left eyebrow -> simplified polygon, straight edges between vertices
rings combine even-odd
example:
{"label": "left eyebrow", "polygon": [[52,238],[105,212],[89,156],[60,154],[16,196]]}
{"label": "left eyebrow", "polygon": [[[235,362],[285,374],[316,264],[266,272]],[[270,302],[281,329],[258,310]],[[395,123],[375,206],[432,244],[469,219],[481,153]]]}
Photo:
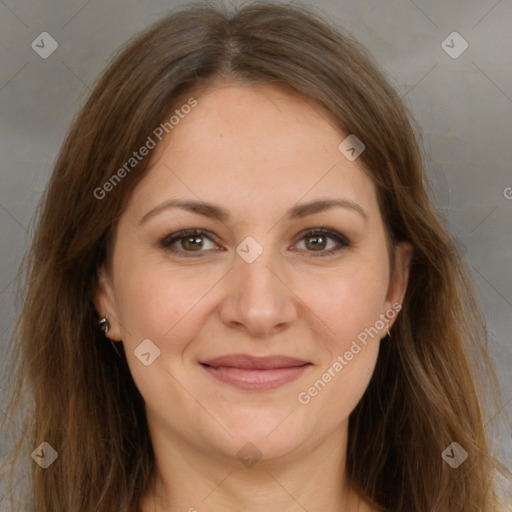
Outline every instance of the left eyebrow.
{"label": "left eyebrow", "polygon": [[[144,222],[165,210],[172,208],[179,208],[210,218],[218,219],[223,222],[229,221],[230,217],[229,212],[219,205],[192,200],[171,199],[159,205],[148,212],[141,218],[140,224]],[[354,211],[361,215],[366,221],[368,218],[364,210],[359,204],[347,199],[321,199],[295,205],[285,214],[284,219],[289,220],[300,218],[336,207],[340,207]]]}
{"label": "left eyebrow", "polygon": [[309,215],[330,209],[334,207],[339,207],[348,209],[357,212],[366,220],[368,219],[367,215],[360,205],[350,200],[342,198],[344,199],[331,199],[315,200],[307,203],[303,203],[296,205],[289,210],[284,219],[289,219],[302,218]]}

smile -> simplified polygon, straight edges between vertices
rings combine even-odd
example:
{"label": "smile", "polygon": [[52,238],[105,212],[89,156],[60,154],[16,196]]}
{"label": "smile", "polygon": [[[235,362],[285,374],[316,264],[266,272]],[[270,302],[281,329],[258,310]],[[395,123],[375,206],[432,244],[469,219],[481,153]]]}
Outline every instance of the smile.
{"label": "smile", "polygon": [[214,378],[222,382],[243,390],[254,391],[264,391],[278,388],[299,378],[312,364],[302,360],[285,356],[254,357],[245,355],[229,355],[201,362],[202,367]]}

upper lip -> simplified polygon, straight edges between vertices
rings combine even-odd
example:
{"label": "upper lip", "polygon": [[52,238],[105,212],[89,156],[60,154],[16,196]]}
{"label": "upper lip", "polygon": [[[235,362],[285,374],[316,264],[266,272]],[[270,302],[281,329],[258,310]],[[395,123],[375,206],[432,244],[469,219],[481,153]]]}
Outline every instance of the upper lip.
{"label": "upper lip", "polygon": [[219,367],[230,367],[244,369],[261,369],[263,370],[274,369],[296,367],[302,366],[309,363],[303,360],[283,355],[268,356],[262,357],[258,357],[242,354],[232,354],[202,361],[199,362],[202,364],[218,368]]}

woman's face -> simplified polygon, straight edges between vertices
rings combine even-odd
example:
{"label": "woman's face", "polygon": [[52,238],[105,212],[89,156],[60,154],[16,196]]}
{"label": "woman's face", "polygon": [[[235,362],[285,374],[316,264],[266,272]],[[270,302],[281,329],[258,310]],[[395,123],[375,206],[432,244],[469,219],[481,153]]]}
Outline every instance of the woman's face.
{"label": "woman's face", "polygon": [[[110,316],[109,337],[123,342],[131,372],[145,402],[151,435],[167,441],[170,446],[189,446],[215,456],[237,457],[236,453],[270,457],[308,453],[327,439],[346,434],[348,417],[364,393],[376,364],[380,341],[395,318],[405,290],[410,249],[406,244],[398,247],[396,271],[391,274],[385,229],[379,210],[375,188],[357,161],[351,161],[337,148],[347,135],[338,131],[321,108],[286,89],[273,86],[252,86],[224,83],[196,95],[197,105],[174,126],[165,144],[155,148],[149,172],[138,185],[120,219],[114,241],[111,273],[101,272],[95,301],[99,313]],[[202,231],[198,234],[177,234],[185,229]]]}

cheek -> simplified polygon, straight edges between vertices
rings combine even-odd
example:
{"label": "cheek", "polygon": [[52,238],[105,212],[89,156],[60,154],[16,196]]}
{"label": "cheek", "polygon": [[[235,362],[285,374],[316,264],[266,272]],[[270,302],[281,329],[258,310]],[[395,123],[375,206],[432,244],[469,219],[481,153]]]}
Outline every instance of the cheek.
{"label": "cheek", "polygon": [[[376,340],[366,346],[361,345],[355,350],[349,350],[342,354],[340,360],[344,362],[336,361],[342,367],[341,371],[334,363],[324,368],[324,372],[311,382],[309,387],[304,389],[298,400],[312,417],[322,417],[322,427],[328,431],[336,428],[348,418],[359,402],[367,388],[372,376],[378,356],[379,341]],[[352,359],[348,360],[345,354],[354,352]]]}
{"label": "cheek", "polygon": [[316,299],[318,315],[325,321],[321,333],[317,333],[317,346],[324,355],[318,362],[318,370],[301,390],[298,400],[313,417],[322,417],[323,427],[328,430],[335,428],[348,417],[363,395],[371,379],[378,356],[380,339],[384,334],[380,319],[385,298],[387,281],[385,273],[369,271],[369,266],[366,271],[354,271],[344,276],[338,275],[329,288],[329,301]]}
{"label": "cheek", "polygon": [[[122,339],[131,373],[144,399],[157,410],[171,396],[178,401],[179,391],[173,396],[173,385],[169,386],[169,374],[164,370],[170,359],[179,367],[189,340],[194,338],[201,324],[195,320],[196,307],[199,300],[214,283],[208,283],[212,278],[200,279],[182,272],[171,271],[170,266],[134,255],[130,257],[119,257],[117,269],[120,277],[116,285],[117,294],[116,299],[118,320],[121,327]],[[138,347],[148,338],[160,352],[154,352],[153,346],[149,345],[151,354],[158,353],[158,358],[147,367],[135,355],[144,353]]]}
{"label": "cheek", "polygon": [[379,258],[380,251],[373,251],[365,257],[355,258],[338,270],[324,286],[323,293],[318,293],[314,296],[315,310],[324,321],[324,326],[318,336],[326,357],[319,365],[319,369],[298,398],[300,403],[309,410],[313,416],[318,415],[322,416],[325,429],[333,428],[348,417],[363,395],[370,381],[378,356],[380,341],[386,330],[382,328],[381,316],[387,293],[388,279],[388,263],[386,258]]}
{"label": "cheek", "polygon": [[[333,358],[349,349],[353,340],[358,339],[363,342],[366,334],[370,338],[379,339],[382,334],[376,335],[375,328],[382,331],[382,322],[378,320],[383,312],[383,306],[386,298],[388,281],[387,268],[382,263],[373,265],[368,263],[348,267],[329,277],[322,286],[317,286],[315,295],[309,295],[310,301],[309,305],[323,321],[324,331],[320,339],[326,340],[329,346],[325,347]],[[371,337],[368,332],[372,333]]]}
{"label": "cheek", "polygon": [[[176,340],[187,340],[192,334],[198,323],[192,321],[196,312],[201,309],[201,300],[220,278],[214,272],[200,273],[191,269],[182,269],[178,272],[164,261],[152,261],[146,258],[133,255],[129,257],[120,257],[118,261],[119,277],[116,287],[118,293],[116,297],[117,313],[123,336],[123,342],[133,348],[144,339],[149,338],[167,352],[176,352],[181,349]],[[172,344],[165,341],[170,339],[174,340]]]}

